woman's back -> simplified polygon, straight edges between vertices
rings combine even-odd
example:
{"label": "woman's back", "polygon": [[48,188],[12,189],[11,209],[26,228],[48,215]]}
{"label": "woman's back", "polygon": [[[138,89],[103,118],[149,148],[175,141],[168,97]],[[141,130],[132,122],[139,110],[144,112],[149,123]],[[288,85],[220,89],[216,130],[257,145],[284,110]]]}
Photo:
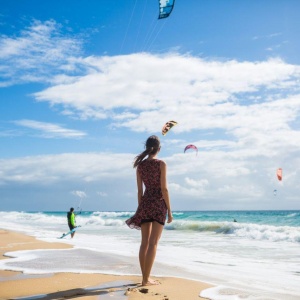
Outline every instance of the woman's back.
{"label": "woman's back", "polygon": [[161,162],[159,159],[152,159],[148,160],[145,160],[141,162],[138,166],[138,171],[144,184],[145,184],[146,189],[151,189],[155,188],[156,189],[161,188],[161,170],[160,166]]}

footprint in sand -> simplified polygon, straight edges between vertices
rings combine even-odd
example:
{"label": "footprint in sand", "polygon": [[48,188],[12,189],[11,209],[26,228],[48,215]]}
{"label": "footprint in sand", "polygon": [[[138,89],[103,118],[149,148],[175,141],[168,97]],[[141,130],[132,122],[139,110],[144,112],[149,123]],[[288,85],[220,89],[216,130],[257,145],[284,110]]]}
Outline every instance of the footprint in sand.
{"label": "footprint in sand", "polygon": [[139,292],[146,294],[150,291],[149,290],[145,288],[142,288],[138,290],[141,291]]}

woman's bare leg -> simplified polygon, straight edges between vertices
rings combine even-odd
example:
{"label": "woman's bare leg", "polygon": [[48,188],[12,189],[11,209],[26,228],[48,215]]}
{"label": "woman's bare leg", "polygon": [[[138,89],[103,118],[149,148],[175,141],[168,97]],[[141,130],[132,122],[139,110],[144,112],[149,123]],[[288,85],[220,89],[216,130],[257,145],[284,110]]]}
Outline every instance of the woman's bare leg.
{"label": "woman's bare leg", "polygon": [[140,269],[141,267],[142,276],[144,273],[146,256],[148,250],[150,234],[151,234],[152,224],[151,222],[146,222],[148,223],[143,223],[141,226],[141,243],[139,253]]}
{"label": "woman's bare leg", "polygon": [[158,241],[159,241],[164,226],[156,222],[152,222],[152,227],[150,231],[150,236],[148,242],[148,248],[146,252],[146,255],[144,260],[142,272],[143,276],[142,285],[147,285],[158,284],[154,281],[150,280],[150,273],[155,259]]}

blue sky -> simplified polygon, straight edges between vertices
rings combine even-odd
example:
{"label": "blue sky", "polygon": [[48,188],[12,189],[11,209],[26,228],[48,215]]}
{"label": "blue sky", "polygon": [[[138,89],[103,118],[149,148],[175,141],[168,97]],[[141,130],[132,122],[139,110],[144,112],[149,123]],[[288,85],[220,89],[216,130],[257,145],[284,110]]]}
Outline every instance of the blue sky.
{"label": "blue sky", "polygon": [[[2,210],[68,210],[70,206],[81,206],[86,210],[135,210],[137,202],[135,172],[131,165],[134,157],[143,150],[143,143],[149,135],[156,134],[161,138],[162,148],[159,157],[167,161],[169,186],[173,210],[300,209],[300,158],[300,56],[300,2],[288,0],[276,1],[204,0],[176,1],[172,14],[166,19],[158,20],[158,0],[143,0],[35,1],[1,1],[0,35],[0,193]],[[165,136],[161,135],[162,126],[171,119],[179,123]],[[199,150],[197,157],[192,151],[184,154],[183,149],[188,144],[195,144]],[[276,169],[280,166],[283,170],[283,179],[280,183],[276,177]]]}

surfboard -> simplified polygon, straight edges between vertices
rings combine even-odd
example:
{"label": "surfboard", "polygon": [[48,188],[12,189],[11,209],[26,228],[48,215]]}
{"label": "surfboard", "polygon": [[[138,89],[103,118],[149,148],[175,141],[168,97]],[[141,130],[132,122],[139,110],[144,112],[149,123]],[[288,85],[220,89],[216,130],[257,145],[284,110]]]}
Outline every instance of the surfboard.
{"label": "surfboard", "polygon": [[66,233],[62,234],[62,236],[57,238],[61,239],[76,231],[79,227],[80,227],[82,226],[80,225],[78,226]]}

